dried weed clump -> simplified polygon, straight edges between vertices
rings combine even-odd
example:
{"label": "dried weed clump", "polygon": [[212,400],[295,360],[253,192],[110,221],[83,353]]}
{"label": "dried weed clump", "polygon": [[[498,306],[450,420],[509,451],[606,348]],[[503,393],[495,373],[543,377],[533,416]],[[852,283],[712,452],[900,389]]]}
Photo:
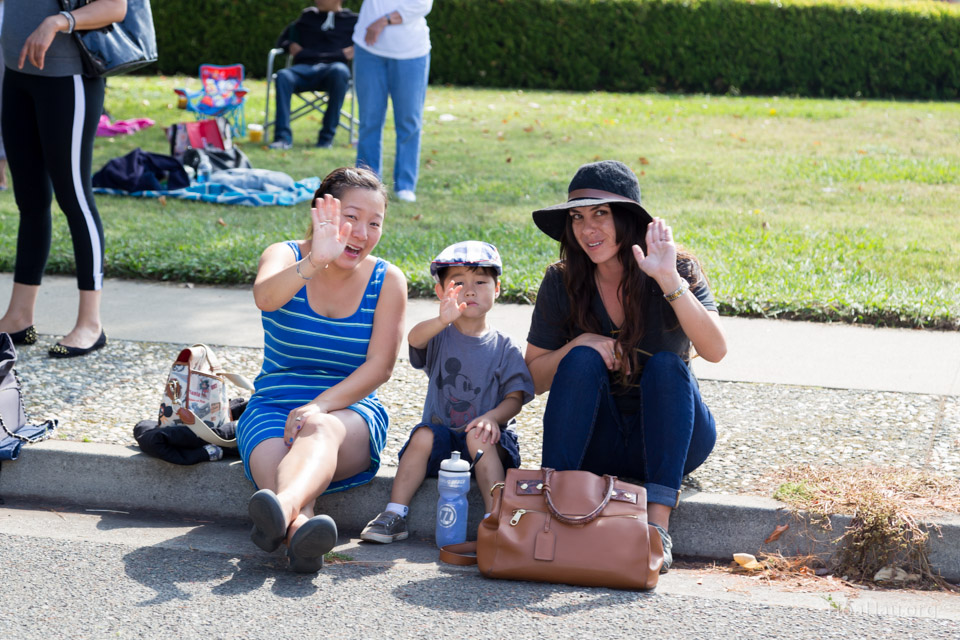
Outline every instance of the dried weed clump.
{"label": "dried weed clump", "polygon": [[778,471],[776,476],[779,486],[772,497],[784,502],[798,512],[805,512],[815,524],[831,530],[830,516],[834,514],[851,515],[850,524],[837,538],[838,552],[832,560],[830,568],[835,575],[854,581],[871,582],[884,570],[910,577],[899,580],[912,586],[935,586],[956,592],[959,588],[943,580],[930,566],[927,543],[932,532],[939,533],[936,525],[925,523],[923,517],[939,513],[960,513],[960,480],[933,476],[916,470],[873,467],[853,469],[805,465]]}
{"label": "dried weed clump", "polygon": [[843,581],[829,574],[823,559],[814,555],[784,556],[778,553],[758,553],[755,562],[744,566],[735,561],[731,564],[729,569],[732,573],[752,577],[768,583],[776,582],[791,588],[835,590],[849,586]]}

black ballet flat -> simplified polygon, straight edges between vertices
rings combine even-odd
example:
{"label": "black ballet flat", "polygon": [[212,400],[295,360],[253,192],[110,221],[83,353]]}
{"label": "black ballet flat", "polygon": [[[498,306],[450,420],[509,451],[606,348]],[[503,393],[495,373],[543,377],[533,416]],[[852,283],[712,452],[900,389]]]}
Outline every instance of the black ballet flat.
{"label": "black ballet flat", "polygon": [[321,515],[312,517],[298,529],[291,539],[287,551],[291,569],[298,573],[316,573],[322,569],[324,555],[335,547],[338,536],[337,527],[334,520],[328,515]]}
{"label": "black ballet flat", "polygon": [[30,345],[35,344],[38,339],[38,334],[34,326],[32,325],[22,330],[9,334],[12,341],[15,345],[19,344]]}
{"label": "black ballet flat", "polygon": [[62,345],[58,342],[48,350],[49,357],[56,358],[71,358],[85,355],[102,348],[107,344],[107,337],[104,331],[101,331],[101,335],[91,347],[85,348],[81,348]]}
{"label": "black ballet flat", "polygon": [[251,540],[259,547],[265,551],[270,552],[275,551],[281,544],[286,535],[288,527],[282,506],[274,492],[268,489],[262,489],[253,494],[248,503],[248,512],[254,526],[251,531]]}

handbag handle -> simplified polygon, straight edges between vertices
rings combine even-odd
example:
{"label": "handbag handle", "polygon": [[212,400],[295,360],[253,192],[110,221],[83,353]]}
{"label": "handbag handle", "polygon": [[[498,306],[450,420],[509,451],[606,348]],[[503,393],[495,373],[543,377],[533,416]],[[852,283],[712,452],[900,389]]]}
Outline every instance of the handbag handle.
{"label": "handbag handle", "polygon": [[469,566],[477,564],[477,554],[478,543],[475,541],[446,545],[440,548],[439,557],[440,561],[445,563],[462,566]]}
{"label": "handbag handle", "polygon": [[202,370],[204,362],[209,367],[210,371],[213,375],[224,377],[235,385],[250,391],[254,391],[255,389],[252,383],[245,377],[241,375],[224,371],[216,355],[210,347],[202,343],[195,343],[189,350],[191,354],[188,359],[188,367]]}
{"label": "handbag handle", "polygon": [[608,504],[612,497],[614,490],[615,476],[605,475],[603,477],[606,482],[606,487],[604,496],[602,502],[591,512],[583,516],[569,516],[562,513],[553,504],[551,492],[550,479],[555,470],[545,467],[542,469],[543,479],[543,491],[548,509],[556,520],[565,524],[574,525],[582,525],[590,523],[597,518]]}
{"label": "handbag handle", "polygon": [[194,356],[193,352],[199,349],[200,353],[198,355],[196,363],[196,368],[202,367],[203,363],[207,364],[213,374],[222,374],[222,369],[218,360],[211,348],[202,343],[195,343],[191,348],[191,366],[195,366],[193,360]]}

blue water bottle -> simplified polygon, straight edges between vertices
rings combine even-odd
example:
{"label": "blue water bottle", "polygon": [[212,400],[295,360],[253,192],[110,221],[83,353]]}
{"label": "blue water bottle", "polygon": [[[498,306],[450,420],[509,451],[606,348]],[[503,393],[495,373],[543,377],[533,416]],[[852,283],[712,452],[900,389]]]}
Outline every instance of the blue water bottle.
{"label": "blue water bottle", "polygon": [[208,181],[212,172],[212,164],[207,156],[203,154],[196,170],[197,183],[204,183]]}
{"label": "blue water bottle", "polygon": [[468,511],[467,493],[470,487],[470,466],[467,461],[460,459],[460,451],[453,451],[450,458],[442,461],[438,480],[439,496],[437,508],[436,541],[438,547],[464,542],[466,538]]}

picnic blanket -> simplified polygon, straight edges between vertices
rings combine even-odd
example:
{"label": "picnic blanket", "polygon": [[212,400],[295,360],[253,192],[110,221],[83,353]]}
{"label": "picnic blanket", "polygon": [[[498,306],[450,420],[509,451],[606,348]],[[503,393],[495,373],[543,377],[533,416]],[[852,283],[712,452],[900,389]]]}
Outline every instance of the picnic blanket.
{"label": "picnic blanket", "polygon": [[291,206],[302,202],[311,200],[321,181],[319,177],[308,177],[294,183],[292,188],[284,189],[268,184],[262,189],[242,188],[212,181],[204,183],[192,183],[189,187],[171,190],[149,190],[129,192],[117,189],[103,188],[93,188],[94,192],[99,194],[122,195],[136,197],[166,197],[222,204],[252,206]]}
{"label": "picnic blanket", "polygon": [[154,120],[147,118],[138,118],[125,120],[121,120],[111,123],[110,117],[105,114],[100,116],[96,136],[101,137],[107,137],[119,135],[127,135],[154,125]]}

